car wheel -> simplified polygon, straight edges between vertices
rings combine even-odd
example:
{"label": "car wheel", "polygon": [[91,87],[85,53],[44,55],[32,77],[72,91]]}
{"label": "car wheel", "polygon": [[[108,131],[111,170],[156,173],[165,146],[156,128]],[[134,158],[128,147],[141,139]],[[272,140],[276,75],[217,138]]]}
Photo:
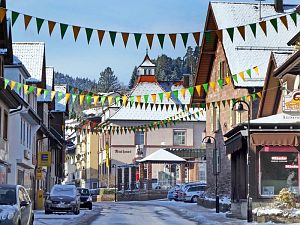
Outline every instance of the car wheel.
{"label": "car wheel", "polygon": [[192,203],[196,203],[198,199],[198,196],[193,196],[191,200]]}
{"label": "car wheel", "polygon": [[45,210],[45,214],[51,214],[52,212],[48,210]]}
{"label": "car wheel", "polygon": [[92,204],[89,205],[89,210],[92,210]]}
{"label": "car wheel", "polygon": [[79,209],[75,209],[74,213],[75,215],[79,215],[80,214],[80,210]]}

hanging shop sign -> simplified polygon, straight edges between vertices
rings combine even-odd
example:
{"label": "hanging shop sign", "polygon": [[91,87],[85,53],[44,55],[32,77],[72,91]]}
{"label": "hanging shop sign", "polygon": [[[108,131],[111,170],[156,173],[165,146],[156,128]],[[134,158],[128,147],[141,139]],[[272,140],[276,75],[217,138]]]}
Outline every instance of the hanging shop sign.
{"label": "hanging shop sign", "polygon": [[47,167],[51,166],[51,152],[39,152],[38,155],[38,166],[41,167],[45,166]]}
{"label": "hanging shop sign", "polygon": [[300,112],[300,90],[294,90],[293,92],[283,97],[283,111],[286,112]]}
{"label": "hanging shop sign", "polygon": [[38,167],[36,171],[36,179],[38,180],[42,180],[43,176],[42,169],[41,167]]}

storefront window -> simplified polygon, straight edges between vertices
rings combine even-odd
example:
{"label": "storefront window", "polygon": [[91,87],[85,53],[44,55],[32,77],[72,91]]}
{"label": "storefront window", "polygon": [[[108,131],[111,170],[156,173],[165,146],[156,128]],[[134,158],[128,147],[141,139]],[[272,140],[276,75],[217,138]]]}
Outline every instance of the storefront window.
{"label": "storefront window", "polygon": [[6,167],[5,165],[1,165],[0,163],[0,184],[6,184],[7,182],[7,172]]}
{"label": "storefront window", "polygon": [[271,196],[279,194],[280,190],[284,188],[288,188],[292,192],[299,195],[299,183],[298,174],[299,176],[298,168],[299,170],[298,161],[298,153],[296,149],[292,147],[264,147],[264,149],[260,152],[259,156],[260,172],[260,176],[261,196]]}

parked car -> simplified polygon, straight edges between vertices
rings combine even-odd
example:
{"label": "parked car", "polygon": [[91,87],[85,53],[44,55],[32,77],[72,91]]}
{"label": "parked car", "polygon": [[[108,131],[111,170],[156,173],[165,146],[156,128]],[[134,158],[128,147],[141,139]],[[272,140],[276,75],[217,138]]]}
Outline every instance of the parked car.
{"label": "parked car", "polygon": [[189,186],[202,185],[207,185],[201,182],[189,182],[191,183],[187,183],[183,184],[177,192],[177,201],[184,201],[185,199],[184,195],[186,188],[191,187]]}
{"label": "parked car", "polygon": [[91,195],[94,196],[101,194],[100,193],[100,188],[96,188],[98,189],[91,189],[89,190]]}
{"label": "parked car", "polygon": [[198,198],[202,196],[203,196],[204,193],[206,189],[206,185],[204,184],[199,184],[197,185],[188,186],[184,189],[183,196],[183,201],[187,202],[191,202],[196,203]]}
{"label": "parked car", "polygon": [[85,188],[77,188],[77,189],[80,194],[80,207],[83,208],[89,208],[87,209],[92,210],[92,197],[90,192],[89,189]]}
{"label": "parked car", "polygon": [[45,214],[50,214],[54,212],[73,212],[77,216],[80,212],[80,195],[77,191],[76,187],[73,185],[54,185],[51,190],[51,192],[46,194],[45,207]]}
{"label": "parked car", "polygon": [[25,188],[19,185],[9,185],[1,184],[0,187],[0,224],[7,225],[11,225],[28,224],[32,225],[34,220],[34,216],[32,204],[31,200]]}
{"label": "parked car", "polygon": [[174,195],[176,190],[179,190],[180,186],[180,184],[179,184],[175,185],[175,186],[170,188],[167,195],[167,199],[171,201],[174,200]]}

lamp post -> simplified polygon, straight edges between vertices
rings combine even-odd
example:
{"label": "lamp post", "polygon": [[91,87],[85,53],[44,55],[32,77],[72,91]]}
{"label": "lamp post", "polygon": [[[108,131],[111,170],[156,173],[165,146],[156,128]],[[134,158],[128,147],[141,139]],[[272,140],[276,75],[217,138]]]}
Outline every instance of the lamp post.
{"label": "lamp post", "polygon": [[219,167],[218,158],[220,157],[218,153],[217,155],[216,139],[214,137],[210,136],[205,136],[202,141],[204,144],[204,142],[207,138],[206,144],[210,144],[212,143],[211,139],[215,140],[214,141],[214,161],[214,165],[215,183],[216,183],[215,186],[216,204],[216,213],[219,213],[219,204],[218,187],[218,175],[220,171],[219,172]]}
{"label": "lamp post", "polygon": [[115,170],[115,197],[114,201],[117,202],[117,171],[116,173],[117,169],[117,165],[116,164],[112,164],[112,168],[116,169]]}
{"label": "lamp post", "polygon": [[[250,198],[250,157],[250,108],[249,104],[245,101],[241,100],[237,100],[233,105],[233,106],[232,110],[236,111],[240,113],[247,111],[248,113],[248,123],[247,144],[247,185],[247,222],[251,222],[253,221],[252,212],[252,198]],[[238,108],[236,109],[233,107],[238,103],[239,103]],[[247,107],[247,109],[244,109],[243,105],[244,103]]]}

